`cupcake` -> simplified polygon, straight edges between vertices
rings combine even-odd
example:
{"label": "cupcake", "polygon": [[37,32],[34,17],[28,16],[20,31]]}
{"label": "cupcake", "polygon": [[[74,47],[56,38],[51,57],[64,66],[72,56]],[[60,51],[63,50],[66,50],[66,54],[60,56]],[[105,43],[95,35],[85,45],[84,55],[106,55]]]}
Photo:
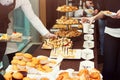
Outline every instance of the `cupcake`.
{"label": "cupcake", "polygon": [[31,62],[32,60],[32,55],[28,53],[25,53],[23,56],[23,61],[27,62]]}

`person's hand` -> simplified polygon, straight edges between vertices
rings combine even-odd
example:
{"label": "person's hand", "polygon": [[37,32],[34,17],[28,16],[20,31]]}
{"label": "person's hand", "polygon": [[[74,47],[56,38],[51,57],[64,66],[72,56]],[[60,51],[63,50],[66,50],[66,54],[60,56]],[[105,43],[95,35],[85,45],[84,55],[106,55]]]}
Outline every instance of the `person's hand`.
{"label": "person's hand", "polygon": [[93,17],[82,17],[81,20],[82,23],[86,23],[84,22],[89,23],[91,24],[95,22],[95,18]]}
{"label": "person's hand", "polygon": [[94,15],[96,15],[99,11],[96,9],[94,11]]}
{"label": "person's hand", "polygon": [[50,33],[48,33],[43,37],[48,38],[57,38],[57,35]]}
{"label": "person's hand", "polygon": [[116,19],[120,19],[120,10],[118,10],[115,16],[111,16],[111,17]]}

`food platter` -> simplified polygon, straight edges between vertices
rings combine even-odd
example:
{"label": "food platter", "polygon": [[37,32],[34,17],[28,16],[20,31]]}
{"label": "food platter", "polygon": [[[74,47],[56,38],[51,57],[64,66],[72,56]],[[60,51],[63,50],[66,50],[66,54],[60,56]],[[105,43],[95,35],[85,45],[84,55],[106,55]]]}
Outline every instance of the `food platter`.
{"label": "food platter", "polygon": [[9,35],[10,34],[6,34],[0,33],[0,42],[17,42],[15,43],[19,42],[23,42],[22,41],[27,39],[28,40],[32,39],[31,38],[30,36],[25,36],[21,35],[21,34],[17,36],[13,36],[13,34]]}
{"label": "food platter", "polygon": [[[60,70],[57,75],[55,80],[102,80],[102,76],[100,72],[96,69],[95,68],[87,69],[83,68],[85,69],[82,69],[78,71],[74,71],[74,69]],[[92,77],[95,76],[96,75],[96,77]]]}
{"label": "food platter", "polygon": [[51,50],[50,54],[50,58],[56,58],[60,55],[63,56],[64,59],[80,59],[81,57],[81,51],[82,53],[81,49],[72,49],[62,48],[63,47]]}
{"label": "food platter", "polygon": [[72,12],[77,10],[79,9],[75,6],[62,5],[62,6],[57,7],[57,9],[56,10],[60,12]]}
{"label": "food platter", "polygon": [[72,43],[71,39],[65,38],[58,38],[54,39],[48,39],[44,40],[43,44],[41,48],[44,49],[50,49],[62,47],[72,48]]}

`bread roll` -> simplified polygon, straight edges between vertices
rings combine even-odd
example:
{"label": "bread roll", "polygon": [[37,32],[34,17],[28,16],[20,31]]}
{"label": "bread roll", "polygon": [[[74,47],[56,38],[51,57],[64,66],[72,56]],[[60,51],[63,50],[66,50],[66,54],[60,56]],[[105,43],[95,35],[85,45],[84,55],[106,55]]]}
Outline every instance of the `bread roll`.
{"label": "bread roll", "polygon": [[25,53],[23,56],[23,60],[26,62],[28,62],[32,61],[32,55],[28,53]]}
{"label": "bread roll", "polygon": [[17,80],[23,79],[23,75],[19,72],[15,72],[15,74],[14,72],[12,76],[13,78],[14,79],[19,79]]}

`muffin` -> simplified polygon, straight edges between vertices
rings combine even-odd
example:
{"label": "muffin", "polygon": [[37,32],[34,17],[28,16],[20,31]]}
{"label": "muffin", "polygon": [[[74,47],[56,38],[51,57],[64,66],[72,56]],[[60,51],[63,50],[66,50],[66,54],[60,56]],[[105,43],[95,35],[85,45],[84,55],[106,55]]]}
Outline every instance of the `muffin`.
{"label": "muffin", "polygon": [[25,53],[23,56],[23,61],[27,62],[31,62],[32,60],[32,55],[28,53]]}

